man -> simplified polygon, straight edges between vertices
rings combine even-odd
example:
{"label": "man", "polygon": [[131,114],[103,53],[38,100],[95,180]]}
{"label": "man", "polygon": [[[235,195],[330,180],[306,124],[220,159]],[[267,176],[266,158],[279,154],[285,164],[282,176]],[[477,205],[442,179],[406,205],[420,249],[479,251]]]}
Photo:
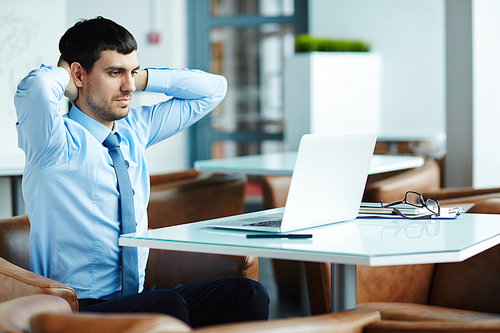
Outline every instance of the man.
{"label": "man", "polygon": [[[123,27],[108,19],[98,17],[78,22],[62,36],[59,46],[61,56],[58,67],[44,66],[31,72],[19,85],[15,98],[19,147],[25,152],[26,164],[23,180],[23,191],[31,224],[30,243],[30,270],[73,287],[77,294],[81,311],[116,312],[158,312],[173,315],[195,327],[226,322],[267,318],[269,301],[265,287],[254,281],[242,278],[231,278],[185,286],[178,285],[164,290],[142,291],[148,248],[119,248],[118,239],[124,229],[141,231],[147,229],[146,209],[149,198],[149,176],[144,154],[146,148],[171,136],[199,120],[218,105],[225,95],[227,83],[223,77],[198,71],[182,69],[156,69],[140,70],[136,55],[137,45],[133,36]],[[165,94],[174,98],[162,103],[129,110],[130,96],[136,89]],[[69,113],[62,116],[58,105],[64,93],[73,104]]]}

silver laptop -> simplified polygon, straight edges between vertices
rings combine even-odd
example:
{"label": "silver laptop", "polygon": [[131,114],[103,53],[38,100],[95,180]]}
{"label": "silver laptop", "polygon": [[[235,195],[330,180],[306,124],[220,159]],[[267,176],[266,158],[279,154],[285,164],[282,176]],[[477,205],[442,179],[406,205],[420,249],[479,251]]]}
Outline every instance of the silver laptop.
{"label": "silver laptop", "polygon": [[207,226],[224,228],[271,232],[288,232],[338,222],[355,219],[358,213],[368,174],[376,140],[376,131],[364,131],[362,132],[353,132],[326,134],[306,134],[301,139],[285,207],[267,210],[212,220]]}

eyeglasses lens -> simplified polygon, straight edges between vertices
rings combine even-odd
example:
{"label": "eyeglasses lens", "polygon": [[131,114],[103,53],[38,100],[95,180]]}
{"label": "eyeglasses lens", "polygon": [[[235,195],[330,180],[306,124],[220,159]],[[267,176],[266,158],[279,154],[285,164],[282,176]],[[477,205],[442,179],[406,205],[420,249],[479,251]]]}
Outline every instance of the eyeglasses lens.
{"label": "eyeglasses lens", "polygon": [[439,206],[438,202],[434,199],[431,199],[431,198],[427,200],[426,205],[428,209],[435,213],[437,213],[439,210]]}
{"label": "eyeglasses lens", "polygon": [[416,206],[418,206],[422,207],[424,203],[422,199],[423,199],[421,194],[414,192],[407,192],[405,198],[406,203]]}

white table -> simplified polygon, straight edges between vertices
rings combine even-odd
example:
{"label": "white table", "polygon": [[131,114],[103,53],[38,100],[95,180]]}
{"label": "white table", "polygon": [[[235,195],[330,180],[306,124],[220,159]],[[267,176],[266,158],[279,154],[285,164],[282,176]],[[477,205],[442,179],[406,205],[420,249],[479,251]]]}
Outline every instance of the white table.
{"label": "white table", "polygon": [[[293,171],[297,155],[297,152],[286,152],[282,153],[276,153],[257,155],[253,155],[230,158],[195,161],[194,168],[199,171],[205,171],[225,173],[238,172],[243,172],[249,175],[291,175]],[[369,174],[375,174],[419,167],[424,164],[424,158],[417,156],[387,155],[374,155],[372,159]]]}
{"label": "white table", "polygon": [[0,177],[9,177],[11,181],[12,195],[12,212],[14,216],[24,214],[25,210],[23,197],[22,194],[22,177],[24,170],[24,156],[20,155],[13,155],[0,158]]}
{"label": "white table", "polygon": [[[238,255],[252,255],[271,258],[323,262],[332,262],[332,312],[356,307],[356,265],[380,266],[391,265],[457,262],[467,259],[500,243],[500,215],[474,214],[464,214],[462,218],[449,220],[429,220],[413,221],[401,219],[358,219],[300,231],[295,233],[313,233],[312,239],[247,239],[245,235],[252,232],[224,230],[205,226],[207,221],[151,230],[142,233],[121,235],[119,242],[121,246],[147,247],[168,250]],[[271,213],[282,208],[267,211]],[[248,217],[259,212],[244,215]]]}

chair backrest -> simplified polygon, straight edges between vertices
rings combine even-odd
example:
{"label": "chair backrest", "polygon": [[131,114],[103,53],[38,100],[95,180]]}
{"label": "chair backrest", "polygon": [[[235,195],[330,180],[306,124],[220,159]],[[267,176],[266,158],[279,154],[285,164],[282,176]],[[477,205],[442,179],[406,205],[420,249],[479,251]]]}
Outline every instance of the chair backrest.
{"label": "chair backrest", "polygon": [[[498,245],[492,248],[470,258],[462,262],[438,264],[435,273],[429,302],[430,304],[454,308],[500,314],[500,303],[499,299],[500,291],[500,246]],[[472,213],[495,214],[500,214],[500,199],[495,198],[476,203],[468,212]]]}
{"label": "chair backrest", "polygon": [[26,215],[2,219],[0,221],[0,257],[22,268],[29,270],[29,236],[30,224],[27,215]]}
{"label": "chair backrest", "polygon": [[440,169],[439,164],[434,160],[427,159],[422,167],[385,174],[369,175],[363,198],[363,202],[379,202],[383,199],[384,202],[390,202],[403,199],[405,192],[410,190],[422,193],[439,189],[441,180]]}
{"label": "chair backrest", "polygon": [[[182,172],[153,176],[151,178],[151,194],[148,208],[149,228],[158,228],[239,214],[244,213],[245,190],[247,179],[244,174],[222,174],[200,173],[194,170],[187,170]],[[152,285],[162,288],[178,283],[186,284],[232,276],[242,276],[258,280],[258,258],[253,256],[228,256],[157,250],[151,248],[146,271],[145,287]]]}
{"label": "chair backrest", "polygon": [[157,228],[239,214],[244,213],[245,188],[247,180],[246,176],[242,174],[219,174],[199,173],[191,169],[185,172],[168,175],[152,176],[151,181],[151,194],[148,208],[149,228]]}
{"label": "chair backrest", "polygon": [[[432,280],[436,264],[426,264],[424,265],[404,265],[373,267],[358,265],[356,268],[356,278],[357,282],[356,287],[357,303],[382,302],[393,302],[423,304],[427,304],[429,297],[429,293],[432,286]],[[329,263],[309,262],[305,262],[305,268],[311,313],[312,315],[326,313],[331,312],[331,271]]]}
{"label": "chair backrest", "polygon": [[285,206],[287,196],[291,181],[291,176],[263,176],[261,183],[263,194],[263,204],[265,209],[269,209],[281,207]]}
{"label": "chair backrest", "polygon": [[500,291],[500,245],[494,247],[462,262],[437,264],[430,295],[429,304],[452,308],[492,313],[500,314],[500,303],[499,299]]}

